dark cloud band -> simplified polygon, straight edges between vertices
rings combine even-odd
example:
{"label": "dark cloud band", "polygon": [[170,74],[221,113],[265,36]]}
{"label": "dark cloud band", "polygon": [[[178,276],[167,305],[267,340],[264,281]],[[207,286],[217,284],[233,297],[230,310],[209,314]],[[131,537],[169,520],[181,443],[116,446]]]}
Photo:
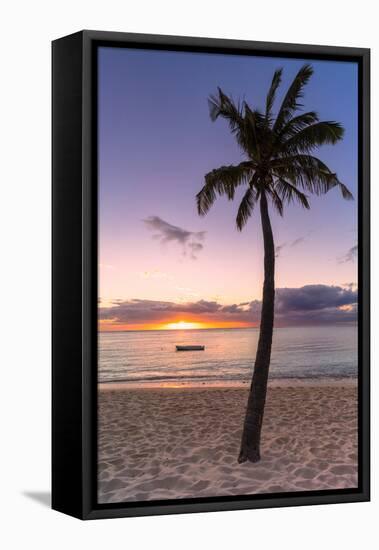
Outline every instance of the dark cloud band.
{"label": "dark cloud band", "polygon": [[[139,324],[155,322],[169,322],[175,320],[180,316],[190,316],[191,320],[223,322],[238,322],[258,324],[260,320],[261,302],[257,300],[236,304],[222,305],[215,301],[200,300],[195,302],[180,303],[149,300],[132,299],[124,301],[118,300],[114,301],[112,307],[99,307],[99,320],[109,320],[116,324]],[[317,285],[308,285],[298,288],[280,288],[276,290],[276,326],[295,326],[325,324],[356,323],[357,318],[357,304],[358,296],[356,287],[343,288],[339,286]]]}

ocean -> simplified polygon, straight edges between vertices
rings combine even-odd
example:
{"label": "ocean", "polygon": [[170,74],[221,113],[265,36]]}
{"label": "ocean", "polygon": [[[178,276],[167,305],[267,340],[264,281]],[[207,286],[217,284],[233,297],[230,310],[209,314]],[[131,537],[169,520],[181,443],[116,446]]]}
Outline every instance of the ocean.
{"label": "ocean", "polygon": [[[258,329],[210,329],[208,330],[185,330],[110,332],[99,333],[99,366],[98,379],[99,383],[120,382],[135,385],[162,385],[241,384],[250,382],[252,374],[259,331]],[[358,365],[357,334],[357,326],[325,326],[323,327],[301,327],[277,328],[274,332],[270,371],[270,378],[279,379],[356,378]],[[197,344],[206,346],[204,351],[177,352],[175,345]]]}

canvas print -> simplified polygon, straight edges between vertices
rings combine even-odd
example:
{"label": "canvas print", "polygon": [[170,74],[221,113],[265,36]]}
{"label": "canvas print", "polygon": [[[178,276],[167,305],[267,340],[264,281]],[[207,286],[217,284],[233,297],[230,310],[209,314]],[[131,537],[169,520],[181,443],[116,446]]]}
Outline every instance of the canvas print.
{"label": "canvas print", "polygon": [[105,46],[98,48],[98,325],[97,500],[101,504],[326,491],[358,487],[358,331],[357,327],[358,277],[358,66],[355,62],[246,55],[234,55]]}

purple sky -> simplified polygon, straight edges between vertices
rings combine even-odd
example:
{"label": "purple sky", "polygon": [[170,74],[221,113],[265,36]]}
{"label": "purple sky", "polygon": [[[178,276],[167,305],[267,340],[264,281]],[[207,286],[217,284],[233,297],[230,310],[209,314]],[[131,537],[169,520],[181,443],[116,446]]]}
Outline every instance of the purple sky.
{"label": "purple sky", "polygon": [[[99,293],[103,306],[134,300],[180,304],[196,303],[200,301],[215,302],[221,307],[260,300],[263,270],[262,239],[258,216],[253,216],[241,234],[234,228],[238,203],[219,199],[206,217],[200,218],[196,212],[195,195],[202,187],[204,174],[221,165],[239,163],[243,157],[224,121],[211,122],[208,112],[207,97],[219,87],[236,99],[245,98],[251,106],[262,108],[274,69],[284,67],[283,81],[276,105],[277,109],[287,86],[305,60],[139,50],[103,47],[99,51],[99,244],[100,282]],[[357,242],[357,201],[344,201],[337,190],[332,190],[327,196],[310,198],[311,211],[295,206],[287,207],[283,219],[271,212],[275,241],[278,248],[276,283],[278,288],[298,288],[309,285],[339,286],[357,282],[357,268],[354,248]],[[339,145],[322,147],[317,153],[350,189],[357,199],[357,66],[353,63],[325,61],[314,61],[314,76],[305,91],[304,109],[317,111],[321,119],[339,121],[345,128],[345,138]],[[129,322],[125,316],[118,321],[124,326]],[[147,313],[146,324],[154,318]]]}

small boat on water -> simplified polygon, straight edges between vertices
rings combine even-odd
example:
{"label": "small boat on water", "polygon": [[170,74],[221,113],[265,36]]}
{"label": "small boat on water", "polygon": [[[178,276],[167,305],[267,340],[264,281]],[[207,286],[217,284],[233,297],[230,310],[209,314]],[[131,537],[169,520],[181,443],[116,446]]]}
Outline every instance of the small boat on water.
{"label": "small boat on water", "polygon": [[205,346],[203,345],[176,345],[176,351],[201,351],[205,350]]}

